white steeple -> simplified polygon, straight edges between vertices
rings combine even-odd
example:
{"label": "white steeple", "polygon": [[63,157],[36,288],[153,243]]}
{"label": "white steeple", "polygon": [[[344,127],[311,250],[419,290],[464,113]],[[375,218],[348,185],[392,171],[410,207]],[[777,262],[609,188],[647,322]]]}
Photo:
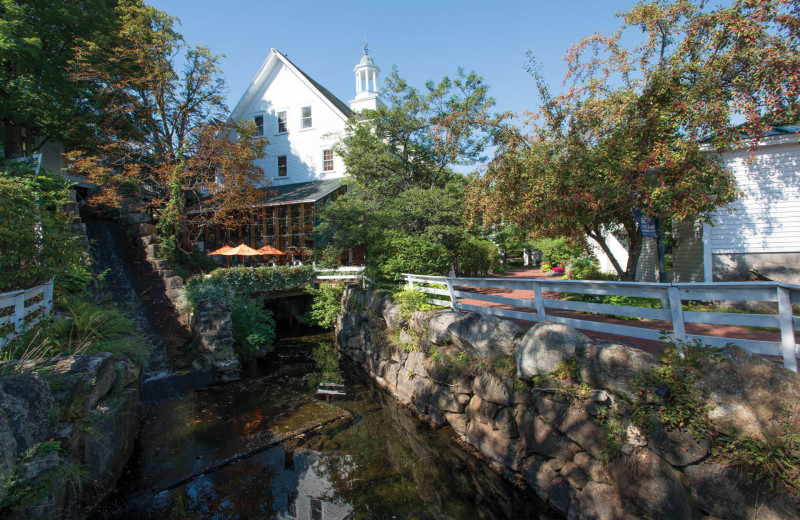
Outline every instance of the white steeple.
{"label": "white steeple", "polygon": [[349,102],[352,110],[357,111],[365,109],[376,109],[379,101],[378,94],[378,76],[380,69],[372,60],[368,53],[369,49],[365,37],[364,50],[364,54],[359,63],[354,69],[356,81],[356,95],[354,99]]}

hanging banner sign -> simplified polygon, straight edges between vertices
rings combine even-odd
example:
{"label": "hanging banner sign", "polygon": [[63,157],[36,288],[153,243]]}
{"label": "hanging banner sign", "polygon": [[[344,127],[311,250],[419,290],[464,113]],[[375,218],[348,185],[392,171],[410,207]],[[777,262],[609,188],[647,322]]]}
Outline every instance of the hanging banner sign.
{"label": "hanging banner sign", "polygon": [[648,216],[642,215],[641,211],[637,208],[634,208],[634,214],[637,222],[641,231],[643,237],[658,238],[658,235],[654,219]]}

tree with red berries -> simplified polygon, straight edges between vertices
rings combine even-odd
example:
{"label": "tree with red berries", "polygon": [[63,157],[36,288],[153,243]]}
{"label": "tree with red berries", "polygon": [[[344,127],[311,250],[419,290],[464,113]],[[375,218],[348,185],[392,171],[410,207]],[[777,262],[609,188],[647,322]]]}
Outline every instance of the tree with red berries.
{"label": "tree with red berries", "polygon": [[[634,280],[642,239],[632,210],[676,220],[694,219],[711,220],[713,212],[740,196],[732,175],[723,168],[716,153],[742,144],[754,147],[770,125],[797,117],[800,86],[800,5],[786,0],[737,0],[729,7],[706,9],[704,3],[659,0],[640,4],[620,15],[624,25],[612,36],[593,35],[568,50],[567,92],[552,97],[534,65],[530,67],[539,88],[543,108],[533,116],[530,131],[509,131],[495,157],[469,189],[470,217],[474,223],[515,222],[535,236],[588,236],[602,248],[623,280]],[[622,265],[611,253],[606,238],[612,232],[628,245],[628,264]],[[642,33],[641,44],[630,50],[621,44],[634,31]]]}

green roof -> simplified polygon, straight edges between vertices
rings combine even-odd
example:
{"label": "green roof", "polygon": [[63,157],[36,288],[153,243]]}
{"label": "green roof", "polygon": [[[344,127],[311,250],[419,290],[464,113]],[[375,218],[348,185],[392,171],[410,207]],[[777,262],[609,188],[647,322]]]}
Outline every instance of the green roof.
{"label": "green roof", "polygon": [[267,187],[267,190],[270,194],[264,202],[270,204],[298,202],[316,202],[339,188],[343,185],[343,179],[337,179],[314,181]]}

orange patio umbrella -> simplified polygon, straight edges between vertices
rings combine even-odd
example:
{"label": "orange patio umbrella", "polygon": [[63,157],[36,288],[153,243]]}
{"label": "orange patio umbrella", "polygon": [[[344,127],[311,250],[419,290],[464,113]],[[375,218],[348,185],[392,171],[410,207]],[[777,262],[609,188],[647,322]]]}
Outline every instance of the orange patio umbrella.
{"label": "orange patio umbrella", "polygon": [[[224,255],[233,248],[230,246],[226,245],[222,246],[222,247],[207,254],[208,256],[219,255]],[[229,267],[229,258],[230,257],[226,258]]]}
{"label": "orange patio umbrella", "polygon": [[250,247],[245,244],[240,244],[239,246],[233,247],[226,251],[218,253],[227,256],[253,256],[262,255],[258,251]]}
{"label": "orange patio umbrella", "polygon": [[260,254],[267,255],[284,255],[287,254],[283,252],[274,248],[273,247],[268,245],[263,246],[257,250]]}

